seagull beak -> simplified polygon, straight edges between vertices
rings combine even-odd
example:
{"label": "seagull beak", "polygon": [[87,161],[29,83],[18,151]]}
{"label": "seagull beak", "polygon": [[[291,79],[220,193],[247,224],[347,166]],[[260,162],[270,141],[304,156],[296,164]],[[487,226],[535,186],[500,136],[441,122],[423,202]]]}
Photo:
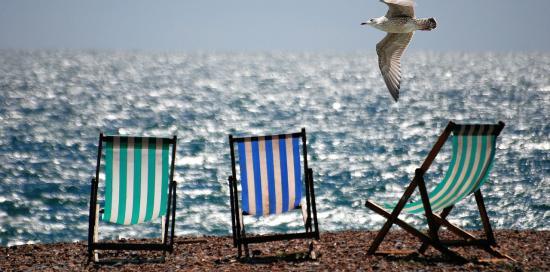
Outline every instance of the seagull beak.
{"label": "seagull beak", "polygon": [[362,22],[361,25],[367,25],[369,23],[365,22]]}

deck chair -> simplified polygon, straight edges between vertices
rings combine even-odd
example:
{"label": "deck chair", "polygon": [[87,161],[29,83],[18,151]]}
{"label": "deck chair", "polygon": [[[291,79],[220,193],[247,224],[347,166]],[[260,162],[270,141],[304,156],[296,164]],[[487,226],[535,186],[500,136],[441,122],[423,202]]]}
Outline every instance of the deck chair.
{"label": "deck chair", "polygon": [[[233,238],[234,246],[238,248],[238,256],[240,259],[244,246],[245,256],[249,258],[248,244],[283,240],[300,239],[319,239],[319,233],[315,201],[312,169],[308,167],[305,128],[301,132],[288,134],[265,136],[237,137],[229,136],[232,170],[232,175],[228,177],[229,183]],[[263,235],[247,236],[243,217],[248,216],[260,217],[290,212],[301,208],[305,231],[298,233],[270,234]],[[300,141],[302,146],[303,172],[301,167],[300,152]],[[241,198],[238,197],[238,182],[241,186]],[[237,160],[241,179],[237,179]],[[302,197],[305,191],[305,199]]]}
{"label": "deck chair", "polygon": [[[496,149],[496,138],[504,127],[504,123],[485,125],[461,125],[450,122],[447,126],[430,152],[420,168],[416,169],[414,177],[397,204],[390,204],[378,205],[370,200],[365,202],[367,207],[388,219],[370,246],[367,254],[374,254],[393,224],[396,224],[421,240],[422,244],[418,251],[423,254],[430,245],[445,255],[457,261],[467,262],[466,259],[449,249],[450,246],[475,246],[484,250],[498,258],[512,259],[495,249],[496,243],[486,210],[480,188],[487,179],[493,163]],[[452,224],[446,219],[456,203],[472,194],[475,196],[485,234],[485,239],[478,238],[456,226]],[[429,193],[427,191],[424,176],[440,150],[452,133],[452,155],[449,167],[442,181]],[[425,214],[429,228],[428,236],[397,217],[402,212],[413,214]],[[438,236],[438,231],[442,225],[462,239],[456,240],[441,240]],[[417,187],[420,194],[420,200],[407,203]]]}
{"label": "deck chair", "polygon": [[[163,252],[162,260],[167,252],[173,252],[174,225],[176,202],[176,183],[173,179],[174,173],[174,164],[177,138],[159,138],[116,136],[105,136],[101,133],[99,139],[96,172],[91,182],[91,189],[88,238],[88,261],[98,261],[97,250],[126,250],[135,251],[142,250],[159,251]],[[161,224],[161,243],[127,243],[98,241],[99,227],[99,220],[112,224],[121,225],[132,225],[159,220]],[[104,202],[100,205],[98,198],[101,164],[104,156]]]}

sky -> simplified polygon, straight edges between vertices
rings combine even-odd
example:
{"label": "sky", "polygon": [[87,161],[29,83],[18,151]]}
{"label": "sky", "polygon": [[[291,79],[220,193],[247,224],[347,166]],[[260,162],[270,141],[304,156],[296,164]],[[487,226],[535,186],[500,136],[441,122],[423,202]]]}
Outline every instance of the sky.
{"label": "sky", "polygon": [[[0,49],[87,49],[173,51],[317,51],[342,52],[371,50],[385,34],[371,27],[360,26],[361,22],[384,15],[387,9],[386,5],[376,0],[149,0],[0,0]],[[409,50],[450,51],[550,51],[550,0],[417,0],[416,5],[416,17],[435,17],[439,26],[433,31],[416,33]]]}

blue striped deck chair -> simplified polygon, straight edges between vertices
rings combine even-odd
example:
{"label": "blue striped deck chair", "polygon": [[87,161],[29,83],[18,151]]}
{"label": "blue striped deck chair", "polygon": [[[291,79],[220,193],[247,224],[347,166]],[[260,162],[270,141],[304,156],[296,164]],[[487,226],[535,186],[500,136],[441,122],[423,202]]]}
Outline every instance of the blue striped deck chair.
{"label": "blue striped deck chair", "polygon": [[[406,253],[397,251],[383,252],[377,252],[378,247],[394,223],[421,240],[422,244],[418,250],[422,255],[430,245],[450,258],[463,262],[468,262],[465,258],[450,250],[450,246],[473,246],[484,250],[496,257],[502,259],[512,259],[494,248],[496,243],[486,210],[480,187],[488,179],[495,157],[497,137],[504,127],[504,123],[492,124],[462,125],[450,122],[447,126],[430,152],[420,168],[416,169],[414,177],[401,198],[397,203],[379,205],[370,200],[366,201],[366,207],[385,217],[387,221],[379,232],[368,250],[368,254],[383,253]],[[485,239],[478,238],[449,222],[446,218],[457,203],[466,197],[473,194],[475,196],[485,234]],[[443,179],[428,193],[424,179],[424,175],[449,137],[452,137],[452,152],[449,167]],[[402,211],[411,214],[424,214],[428,221],[428,236],[397,217]],[[462,238],[458,240],[439,240],[438,232],[441,226],[445,227],[452,233]],[[421,200],[415,201],[408,201],[417,187]]]}
{"label": "blue striped deck chair", "polygon": [[[173,244],[176,202],[176,183],[173,179],[177,137],[169,138],[136,137],[122,136],[106,136],[101,133],[99,138],[97,162],[95,177],[92,178],[91,187],[88,242],[88,261],[98,261],[98,250],[125,250],[136,251],[140,250],[161,251],[165,254],[173,251]],[[160,222],[160,243],[121,243],[117,241],[98,241],[99,227],[100,220],[106,224],[123,225],[134,225],[149,222]],[[103,192],[102,203],[98,202],[98,192]],[[100,172],[104,174],[104,178],[100,179]]]}
{"label": "blue striped deck chair", "polygon": [[[319,234],[316,211],[312,169],[308,167],[305,128],[297,133],[265,136],[235,137],[229,135],[232,169],[232,174],[229,178],[230,198],[232,221],[232,227],[234,246],[238,248],[238,257],[242,257],[242,248],[244,247],[246,257],[249,257],[248,244],[282,240],[301,239],[319,239]],[[245,231],[244,216],[260,217],[280,214],[294,211],[301,209],[305,231],[298,233],[284,233],[247,236]],[[238,184],[240,184],[240,199],[238,194],[239,189]]]}

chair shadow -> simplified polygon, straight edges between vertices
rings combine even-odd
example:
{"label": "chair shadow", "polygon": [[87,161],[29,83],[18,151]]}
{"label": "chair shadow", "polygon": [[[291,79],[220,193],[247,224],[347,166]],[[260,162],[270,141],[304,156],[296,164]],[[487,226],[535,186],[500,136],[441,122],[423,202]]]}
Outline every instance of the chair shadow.
{"label": "chair shadow", "polygon": [[[417,252],[413,253],[407,254],[406,255],[392,254],[375,254],[375,256],[380,256],[384,258],[389,261],[400,262],[414,262],[429,266],[436,266],[439,264],[445,264],[462,265],[466,263],[456,260],[452,259],[443,255],[431,256],[423,255]],[[469,262],[476,263],[480,263],[475,260],[468,259]]]}
{"label": "chair shadow", "polygon": [[157,257],[146,257],[136,256],[132,256],[128,258],[110,258],[108,257],[95,262],[92,264],[96,267],[109,267],[107,266],[116,267],[121,266],[129,264],[157,264],[165,262],[165,256]]}
{"label": "chair shadow", "polygon": [[258,252],[253,252],[252,256],[248,257],[245,257],[238,259],[239,262],[249,264],[268,264],[280,262],[290,262],[294,263],[301,262],[315,261],[319,258],[312,258],[310,252],[306,251],[302,252],[284,253],[274,255],[259,256]]}
{"label": "chair shadow", "polygon": [[[109,256],[93,263],[95,267],[104,266],[110,266],[115,267],[122,266],[128,264],[153,264],[164,263],[167,257],[164,255],[157,257],[147,257],[143,255],[148,253],[141,254],[135,253],[119,252],[114,251],[110,253],[104,253]],[[175,244],[183,245],[186,244],[198,244],[207,243],[207,239],[191,239],[187,240],[175,242]],[[118,258],[116,257],[109,257],[118,254],[130,255],[129,257],[127,256]],[[163,254],[159,252],[158,254]],[[169,252],[165,254],[170,254]]]}

